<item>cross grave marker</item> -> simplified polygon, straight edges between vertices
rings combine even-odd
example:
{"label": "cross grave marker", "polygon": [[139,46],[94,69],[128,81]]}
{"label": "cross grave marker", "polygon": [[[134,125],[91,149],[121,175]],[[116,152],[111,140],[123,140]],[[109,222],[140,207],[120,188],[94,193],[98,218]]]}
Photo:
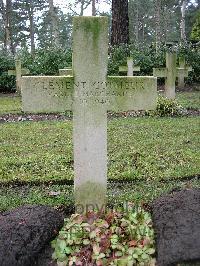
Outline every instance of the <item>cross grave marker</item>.
{"label": "cross grave marker", "polygon": [[156,77],[164,77],[165,79],[165,96],[170,99],[175,99],[175,91],[176,77],[188,77],[188,70],[189,69],[176,67],[177,56],[176,53],[172,53],[168,52],[166,54],[166,68],[153,68],[153,76]]}
{"label": "cross grave marker", "polygon": [[[186,65],[186,61],[184,56],[180,56],[179,59],[179,69],[184,69],[189,72],[191,72],[192,71],[192,67],[190,66],[188,66]],[[178,87],[180,88],[184,88],[185,84],[184,79],[185,77],[184,72],[182,72],[179,74],[178,81]]]}
{"label": "cross grave marker", "polygon": [[73,72],[72,67],[65,67],[67,68],[59,69],[59,76],[73,76]]}
{"label": "cross grave marker", "polygon": [[20,93],[21,93],[21,79],[22,75],[26,75],[30,73],[30,71],[28,69],[24,68],[21,67],[21,61],[20,59],[16,59],[15,62],[15,70],[8,70],[8,75],[12,76],[16,76],[16,91]]}
{"label": "cross grave marker", "polygon": [[156,105],[157,89],[157,79],[153,77],[107,77],[108,51],[108,21],[106,17],[75,17],[73,21],[73,77],[61,76],[31,76],[22,78],[22,97],[23,111],[28,112],[59,112],[69,110],[73,110],[73,127],[74,161],[74,186],[76,211],[80,212],[96,208],[100,209],[105,208],[106,201],[107,181],[107,110],[119,111],[155,109]]}
{"label": "cross grave marker", "polygon": [[140,66],[134,66],[133,62],[133,58],[132,57],[128,57],[127,60],[127,66],[120,66],[119,69],[119,73],[127,73],[127,76],[133,76],[133,72],[140,72]]}

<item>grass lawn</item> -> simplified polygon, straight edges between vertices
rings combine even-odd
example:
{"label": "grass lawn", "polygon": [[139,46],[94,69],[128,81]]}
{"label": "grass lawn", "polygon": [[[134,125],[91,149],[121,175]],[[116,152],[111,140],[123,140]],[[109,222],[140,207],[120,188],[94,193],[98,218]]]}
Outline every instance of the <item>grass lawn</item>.
{"label": "grass lawn", "polygon": [[190,92],[181,92],[177,93],[176,98],[178,102],[179,102],[182,107],[189,109],[200,109],[200,91],[194,91]]}
{"label": "grass lawn", "polygon": [[[199,174],[200,157],[199,130],[200,121],[199,117],[161,118],[121,118],[109,120],[108,125],[108,176],[109,180],[130,180],[134,182],[121,186],[113,185],[109,185],[108,190],[108,202],[111,204],[120,204],[124,201],[149,201],[161,194],[176,188],[183,188],[189,186],[200,187],[200,179],[194,179],[189,182],[182,179],[182,177],[191,176],[195,176]],[[47,204],[55,206],[61,205],[70,206],[74,203],[73,194],[73,186],[51,184],[47,185],[34,186],[28,184],[22,187],[4,186],[8,181],[48,181],[73,180],[72,127],[72,121],[49,121],[45,122],[28,122],[6,123],[0,124],[0,180],[1,184],[0,189],[0,211],[12,208],[24,204]],[[0,115],[7,113],[20,113],[20,97],[0,97]],[[199,101],[198,103],[199,92],[192,93],[178,93],[178,100],[184,107],[193,108],[199,108]]]}
{"label": "grass lawn", "polygon": [[0,115],[4,114],[13,113],[21,113],[21,98],[17,96],[4,96],[0,95]]}
{"label": "grass lawn", "polygon": [[[200,154],[199,143],[199,117],[188,118],[140,118],[114,119],[108,122],[108,175],[109,179],[151,180],[158,180],[165,179],[169,177],[178,178],[184,176],[194,175],[199,173]],[[42,181],[47,180],[73,179],[72,133],[72,121],[58,122],[30,122],[6,124],[0,124],[0,181],[5,182],[13,180],[33,181],[38,180]]]}
{"label": "grass lawn", "polygon": [[[28,204],[37,204],[48,205],[56,207],[62,206],[66,208],[74,206],[73,190],[73,186],[63,185],[62,186],[56,185],[52,185],[46,186],[43,185],[39,186],[34,186],[12,187],[7,188],[5,187],[0,187],[0,212],[23,205]],[[200,187],[200,181],[196,180],[190,181],[183,181],[178,180],[165,183],[154,181],[148,181],[150,182],[143,181],[135,183],[124,184],[121,186],[112,185],[108,185],[108,191],[107,196],[108,200],[108,204],[112,206],[123,206],[124,202],[150,202],[161,194],[166,193],[174,189],[178,189],[192,187]]]}

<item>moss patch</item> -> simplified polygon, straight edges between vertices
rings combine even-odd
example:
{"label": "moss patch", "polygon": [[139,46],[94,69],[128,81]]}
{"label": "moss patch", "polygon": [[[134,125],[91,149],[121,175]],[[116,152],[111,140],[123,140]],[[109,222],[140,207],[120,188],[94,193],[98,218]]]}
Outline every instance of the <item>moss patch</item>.
{"label": "moss patch", "polygon": [[74,17],[73,24],[73,30],[74,32],[79,31],[82,29],[85,34],[88,35],[88,39],[89,41],[92,36],[91,42],[92,41],[93,46],[93,50],[95,51],[97,61],[99,58],[99,48],[98,46],[100,42],[101,33],[107,32],[108,28],[108,18],[106,17],[87,17],[83,16],[81,17]]}
{"label": "moss patch", "polygon": [[106,184],[104,187],[102,184],[98,183],[98,180],[97,179],[97,183],[93,182],[89,182],[89,181],[79,186],[76,186],[75,189],[75,193],[76,203],[75,201],[76,207],[76,212],[80,213],[87,212],[87,210],[96,210],[94,209],[100,210],[100,211],[105,209],[105,204],[106,204],[105,200],[106,196]]}

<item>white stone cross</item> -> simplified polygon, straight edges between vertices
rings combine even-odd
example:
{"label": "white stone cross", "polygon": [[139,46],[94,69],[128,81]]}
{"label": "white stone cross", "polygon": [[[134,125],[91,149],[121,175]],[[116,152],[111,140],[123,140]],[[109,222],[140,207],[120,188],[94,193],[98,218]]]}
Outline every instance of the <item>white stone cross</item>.
{"label": "white stone cross", "polygon": [[76,211],[81,212],[96,208],[99,209],[105,209],[107,184],[107,111],[146,110],[155,109],[156,105],[157,89],[157,79],[153,77],[107,77],[108,51],[108,21],[106,17],[75,17],[73,21],[73,77],[57,76],[31,76],[22,78],[22,97],[23,111],[28,112],[63,112],[67,110],[73,110],[73,138],[74,160],[74,184]]}
{"label": "white stone cross", "polygon": [[8,70],[8,75],[16,76],[16,91],[19,93],[21,93],[21,79],[22,75],[27,75],[31,72],[28,69],[24,68],[21,67],[21,61],[20,59],[16,59],[15,62],[15,70]]}
{"label": "white stone cross", "polygon": [[73,76],[73,72],[72,67],[65,67],[67,68],[59,69],[59,75],[62,76]]}
{"label": "white stone cross", "polygon": [[165,96],[170,99],[175,99],[175,91],[176,77],[181,77],[179,76],[187,77],[188,75],[188,69],[176,67],[177,56],[176,53],[172,53],[168,52],[166,54],[166,68],[154,68],[153,71],[153,76],[156,77],[164,77],[165,79]]}
{"label": "white stone cross", "polygon": [[[186,63],[185,58],[184,56],[180,56],[179,59],[179,69],[184,69],[189,72],[193,71],[192,70],[192,67],[191,66],[187,66]],[[184,77],[185,79],[185,75],[183,75],[187,72],[181,72],[180,74],[179,72],[178,81],[178,87],[180,88],[184,88],[185,84]]]}
{"label": "white stone cross", "polygon": [[128,57],[127,60],[127,66],[120,66],[119,69],[119,73],[127,73],[127,76],[133,76],[133,72],[140,72],[140,66],[134,66],[133,62],[133,58],[132,57]]}

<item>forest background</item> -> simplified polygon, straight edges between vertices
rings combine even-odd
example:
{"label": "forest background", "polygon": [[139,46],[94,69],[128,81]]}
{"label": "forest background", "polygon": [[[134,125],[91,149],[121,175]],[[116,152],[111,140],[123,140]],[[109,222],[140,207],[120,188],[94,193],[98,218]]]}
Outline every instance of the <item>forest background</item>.
{"label": "forest background", "polygon": [[28,68],[33,75],[50,75],[58,74],[58,69],[61,68],[71,66],[72,56],[71,46],[72,42],[71,38],[72,34],[72,20],[73,16],[91,15],[99,15],[108,16],[110,23],[110,41],[108,74],[117,75],[119,65],[126,64],[126,57],[130,55],[133,56],[135,64],[140,65],[141,69],[140,75],[152,75],[152,67],[165,66],[165,54],[166,50],[173,50],[177,52],[179,57],[184,55],[188,64],[193,67],[193,72],[191,72],[188,81],[190,83],[196,83],[200,82],[200,48],[200,0],[112,0],[76,0],[72,1],[44,0],[0,0],[0,92],[12,92],[15,87],[15,78],[7,75],[7,69],[14,69],[14,58],[19,57],[21,58],[23,66]]}

